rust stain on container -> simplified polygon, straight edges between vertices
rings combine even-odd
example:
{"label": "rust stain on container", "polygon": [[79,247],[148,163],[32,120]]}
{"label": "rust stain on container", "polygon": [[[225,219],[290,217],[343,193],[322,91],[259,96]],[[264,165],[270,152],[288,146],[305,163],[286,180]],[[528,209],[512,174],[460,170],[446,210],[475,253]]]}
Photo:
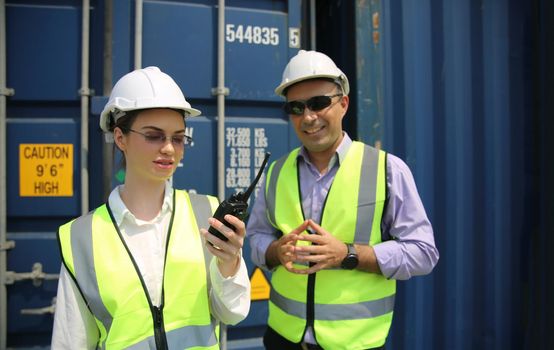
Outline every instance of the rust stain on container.
{"label": "rust stain on container", "polygon": [[372,16],[372,20],[373,34],[372,32],[373,41],[375,45],[379,44],[380,40],[380,33],[379,29],[380,23],[380,17],[379,12],[374,12]]}

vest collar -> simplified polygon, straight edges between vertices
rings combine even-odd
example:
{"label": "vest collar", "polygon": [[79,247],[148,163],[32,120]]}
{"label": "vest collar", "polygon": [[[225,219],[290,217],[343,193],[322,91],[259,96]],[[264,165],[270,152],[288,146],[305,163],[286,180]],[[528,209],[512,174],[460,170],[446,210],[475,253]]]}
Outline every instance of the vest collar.
{"label": "vest collar", "polygon": [[[121,198],[120,194],[120,190],[124,185],[119,185],[111,191],[108,201],[114,219],[117,226],[120,226],[125,219],[129,220],[138,225],[145,223],[139,220],[130,212]],[[154,222],[173,210],[173,191],[172,184],[168,181],[166,181],[164,193],[164,197],[161,210],[157,217],[153,219],[150,223]]]}
{"label": "vest collar", "polygon": [[[337,162],[339,166],[342,164],[353,142],[347,133],[343,130],[343,139],[337,149],[335,155],[331,159],[327,168],[330,169],[334,166],[335,162]],[[296,160],[298,163],[298,159],[301,159],[308,164],[311,164],[308,153],[305,147],[301,146]]]}

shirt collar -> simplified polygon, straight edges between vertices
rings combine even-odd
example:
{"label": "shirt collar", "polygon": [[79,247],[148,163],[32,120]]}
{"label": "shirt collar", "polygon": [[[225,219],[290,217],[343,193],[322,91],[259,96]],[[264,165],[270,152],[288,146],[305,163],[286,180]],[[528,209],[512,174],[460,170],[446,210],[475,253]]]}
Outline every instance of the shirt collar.
{"label": "shirt collar", "polygon": [[[111,191],[108,201],[111,210],[115,220],[117,226],[121,226],[122,222],[126,219],[130,220],[136,224],[138,224],[138,220],[128,209],[122,199],[120,195],[120,191],[123,187],[123,185],[119,185]],[[160,217],[173,210],[173,190],[172,185],[170,181],[166,181],[165,186],[164,192],[164,196],[162,206],[160,213],[153,221],[157,220]]]}
{"label": "shirt collar", "polygon": [[[347,133],[343,130],[343,138],[337,149],[335,153],[329,162],[328,169],[332,168],[337,162],[339,166],[344,160],[348,151],[351,146],[353,142]],[[307,150],[304,146],[301,146],[300,150],[297,157],[302,159],[306,162],[311,164]]]}

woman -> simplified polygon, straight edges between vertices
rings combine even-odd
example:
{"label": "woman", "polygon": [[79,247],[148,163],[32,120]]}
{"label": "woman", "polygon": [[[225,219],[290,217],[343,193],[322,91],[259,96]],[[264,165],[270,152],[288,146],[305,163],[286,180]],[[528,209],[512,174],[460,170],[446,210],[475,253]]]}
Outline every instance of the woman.
{"label": "woman", "polygon": [[[58,234],[62,260],[51,349],[183,349],[194,347],[205,349],[218,349],[216,320],[233,325],[246,317],[250,303],[250,286],[245,264],[241,256],[245,230],[244,223],[234,216],[225,216],[226,220],[235,227],[235,232],[211,217],[218,203],[215,198],[172,189],[170,179],[183,157],[185,146],[191,141],[185,134],[185,117],[199,115],[199,111],[192,108],[173,79],[154,66],[128,73],[117,82],[100,118],[100,128],[113,134],[115,144],[122,153],[126,172],[125,182],[113,190],[106,204],[60,227]],[[210,224],[230,240],[223,242],[205,229]]]}

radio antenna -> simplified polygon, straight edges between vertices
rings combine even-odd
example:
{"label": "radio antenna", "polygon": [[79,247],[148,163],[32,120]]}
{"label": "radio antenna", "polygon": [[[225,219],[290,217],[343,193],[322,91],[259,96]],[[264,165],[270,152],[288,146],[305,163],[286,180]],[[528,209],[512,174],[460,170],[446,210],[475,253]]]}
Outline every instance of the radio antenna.
{"label": "radio antenna", "polygon": [[270,152],[265,152],[265,157],[261,166],[255,179],[251,184],[245,193],[241,196],[244,201],[248,200],[249,197],[254,189],[260,178],[271,154]]}

